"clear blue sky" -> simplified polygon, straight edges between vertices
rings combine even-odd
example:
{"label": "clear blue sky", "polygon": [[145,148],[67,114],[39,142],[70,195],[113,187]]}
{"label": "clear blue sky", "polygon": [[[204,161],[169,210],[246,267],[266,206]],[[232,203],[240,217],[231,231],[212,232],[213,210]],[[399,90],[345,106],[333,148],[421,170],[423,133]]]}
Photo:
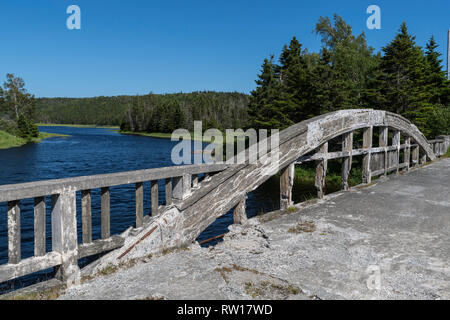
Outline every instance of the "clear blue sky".
{"label": "clear blue sky", "polygon": [[[331,16],[336,12],[353,26],[354,33],[365,32],[369,43],[378,50],[394,37],[402,21],[406,21],[412,33],[417,35],[417,43],[423,47],[431,35],[435,35],[443,54],[446,50],[446,35],[450,25],[450,0],[411,1],[401,0],[390,1],[332,0],[284,1],[242,0],[238,1],[192,0],[173,1],[133,0],[13,0],[2,0],[0,4],[0,27],[2,31],[0,55],[0,74],[2,83],[6,73],[13,73],[24,78],[29,91],[40,97],[82,97],[106,95],[186,92],[205,90],[250,92],[255,86],[254,81],[264,58],[273,53],[278,56],[283,45],[289,42],[294,35],[311,51],[319,51],[320,39],[311,31],[320,16]],[[382,12],[382,30],[368,30],[366,26],[366,8],[372,4],[380,5]],[[81,30],[67,30],[66,25],[66,7],[76,3],[81,9]]]}

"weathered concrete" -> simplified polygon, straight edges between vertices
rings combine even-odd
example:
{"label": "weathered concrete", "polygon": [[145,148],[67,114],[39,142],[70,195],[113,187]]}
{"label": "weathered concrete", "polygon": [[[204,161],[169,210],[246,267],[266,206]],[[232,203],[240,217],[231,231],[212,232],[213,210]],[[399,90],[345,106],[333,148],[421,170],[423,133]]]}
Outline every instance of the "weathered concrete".
{"label": "weathered concrete", "polygon": [[8,281],[9,280],[36,272],[44,269],[49,268],[60,265],[62,262],[62,258],[60,253],[54,252],[49,252],[43,256],[33,257],[21,260],[18,264],[8,264],[0,266],[0,282]]}
{"label": "weathered concrete", "polygon": [[34,205],[34,254],[36,256],[41,256],[45,255],[46,251],[46,216],[45,197],[39,197],[35,198]]}
{"label": "weathered concrete", "polygon": [[[331,195],[321,201],[295,213],[277,212],[250,219],[246,226],[234,225],[221,244],[208,249],[193,244],[187,250],[147,257],[131,268],[122,269],[111,275],[98,277],[83,284],[68,289],[61,299],[136,299],[150,297],[174,299],[247,299],[251,298],[304,299],[316,298],[327,299],[450,299],[450,179],[450,159],[445,159],[399,176],[391,175],[384,181],[371,186]],[[374,276],[379,272],[380,276],[380,289]]]}
{"label": "weathered concrete", "polygon": [[91,190],[83,190],[82,193],[82,236],[83,244],[91,243],[92,241],[92,219],[91,196]]}
{"label": "weathered concrete", "polygon": [[8,218],[7,222],[8,228],[8,263],[12,264],[16,264],[20,262],[21,258],[21,231],[20,201],[13,201],[8,203]]}
{"label": "weathered concrete", "polygon": [[60,194],[52,195],[52,209],[51,216],[52,238],[52,251],[60,254],[61,264],[56,269],[56,273],[55,277],[59,280],[66,282],[69,285],[78,283],[79,281],[80,270],[77,263],[78,256],[77,235],[76,208],[76,194],[74,189],[68,188],[63,190]]}
{"label": "weathered concrete", "polygon": [[350,174],[352,167],[352,161],[353,139],[353,132],[351,132],[343,135],[342,146],[342,151],[349,153],[348,157],[344,157],[343,161],[342,162],[342,171],[341,175],[342,183],[342,190],[348,191],[350,188],[349,182],[350,178]]}
{"label": "weathered concrete", "polygon": [[233,220],[235,224],[245,224],[249,221],[248,220],[246,212],[246,198],[243,198],[234,209],[233,216]]}
{"label": "weathered concrete", "polygon": [[371,153],[370,149],[372,148],[373,130],[373,126],[366,128],[363,131],[363,149],[367,149],[369,151],[363,156],[362,173],[362,183],[367,184],[371,183],[372,177],[370,168],[371,160]]}
{"label": "weathered concrete", "polygon": [[315,186],[317,189],[317,194],[319,199],[323,199],[325,195],[326,180],[326,176],[328,164],[328,155],[327,157],[328,149],[328,142],[326,142],[319,148],[319,152],[323,155],[322,159],[318,161],[316,161],[316,169]]}
{"label": "weathered concrete", "polygon": [[291,164],[281,171],[280,180],[280,205],[281,209],[286,209],[292,205],[293,203],[292,196],[292,192],[294,181],[294,177],[295,165]]}

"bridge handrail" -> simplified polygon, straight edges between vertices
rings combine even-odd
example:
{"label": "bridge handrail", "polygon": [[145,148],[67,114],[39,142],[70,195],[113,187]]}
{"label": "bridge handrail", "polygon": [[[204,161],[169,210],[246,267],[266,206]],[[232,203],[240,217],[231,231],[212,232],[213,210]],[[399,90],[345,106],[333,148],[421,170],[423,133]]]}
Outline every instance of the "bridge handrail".
{"label": "bridge handrail", "polygon": [[[212,174],[226,169],[229,165],[223,164],[202,164],[167,167],[116,173],[86,176],[7,185],[0,186],[0,202],[8,202],[8,263],[0,266],[0,283],[22,276],[53,267],[56,267],[56,277],[61,280],[67,282],[77,279],[77,261],[82,258],[118,248],[124,244],[124,238],[117,235],[110,236],[110,187],[121,185],[135,184],[136,190],[136,228],[141,228],[144,222],[143,201],[143,182],[151,181],[151,216],[157,216],[161,209],[158,202],[158,180],[165,180],[166,207],[189,196],[191,189],[197,187],[199,180],[198,174],[204,174],[206,179]],[[21,230],[20,223],[21,217],[20,200],[34,197],[34,256],[26,259],[21,259]],[[92,240],[91,189],[101,189],[101,239]],[[52,203],[51,212],[51,225],[52,251],[46,253],[46,196],[51,196]],[[82,243],[78,245],[76,213],[76,191],[81,191],[82,203]]]}
{"label": "bridge handrail", "polygon": [[222,164],[202,164],[198,165],[190,165],[176,166],[148,169],[124,172],[74,177],[70,178],[46,180],[24,183],[4,185],[0,185],[0,202],[5,202],[54,194],[59,193],[62,189],[70,187],[77,191],[122,185],[154,180],[159,180],[176,177],[180,177],[186,174],[196,175],[196,174],[217,172],[226,169],[230,165]]}

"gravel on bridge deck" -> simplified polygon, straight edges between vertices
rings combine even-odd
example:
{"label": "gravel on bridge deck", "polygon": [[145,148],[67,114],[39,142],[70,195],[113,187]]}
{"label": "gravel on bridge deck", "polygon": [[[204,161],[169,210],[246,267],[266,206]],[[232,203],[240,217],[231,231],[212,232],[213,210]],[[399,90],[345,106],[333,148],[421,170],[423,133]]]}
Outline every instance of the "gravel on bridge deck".
{"label": "gravel on bridge deck", "polygon": [[247,227],[233,225],[224,242],[212,248],[202,248],[195,244],[184,250],[179,250],[143,259],[133,266],[122,268],[112,274],[99,276],[67,290],[59,299],[135,299],[154,298],[177,299],[376,299],[450,299],[450,159],[444,159],[397,177],[391,176],[385,181],[349,192],[330,195],[324,200],[295,212],[277,212],[254,218]]}

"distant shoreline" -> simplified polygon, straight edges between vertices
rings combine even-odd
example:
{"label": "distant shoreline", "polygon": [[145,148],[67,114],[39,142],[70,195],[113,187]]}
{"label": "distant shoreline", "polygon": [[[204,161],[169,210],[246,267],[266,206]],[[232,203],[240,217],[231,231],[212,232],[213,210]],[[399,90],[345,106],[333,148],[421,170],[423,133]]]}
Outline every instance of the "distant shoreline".
{"label": "distant shoreline", "polygon": [[[36,123],[37,126],[59,127],[64,127],[87,128],[94,128],[115,129],[119,129],[118,133],[128,135],[136,135],[164,139],[171,139],[173,133],[168,133],[154,132],[152,133],[146,132],[120,131],[120,126],[102,125],[95,125],[73,124],[54,124]],[[203,142],[212,142],[211,139],[202,139]],[[191,132],[191,140],[200,140],[193,138],[193,132]]]}
{"label": "distant shoreline", "polygon": [[[119,133],[127,135],[136,135],[150,137],[154,138],[167,139],[171,139],[172,135],[171,133],[155,133],[141,132],[123,131],[119,131]],[[211,142],[211,139],[202,139],[203,142]],[[193,134],[191,131],[191,136],[190,140],[201,140],[199,139],[195,139],[193,138]]]}
{"label": "distant shoreline", "polygon": [[37,126],[59,127],[63,127],[63,126],[67,127],[86,128],[96,128],[115,129],[120,129],[120,127],[119,126],[103,125],[94,125],[72,124],[52,124],[40,123],[36,123]]}

